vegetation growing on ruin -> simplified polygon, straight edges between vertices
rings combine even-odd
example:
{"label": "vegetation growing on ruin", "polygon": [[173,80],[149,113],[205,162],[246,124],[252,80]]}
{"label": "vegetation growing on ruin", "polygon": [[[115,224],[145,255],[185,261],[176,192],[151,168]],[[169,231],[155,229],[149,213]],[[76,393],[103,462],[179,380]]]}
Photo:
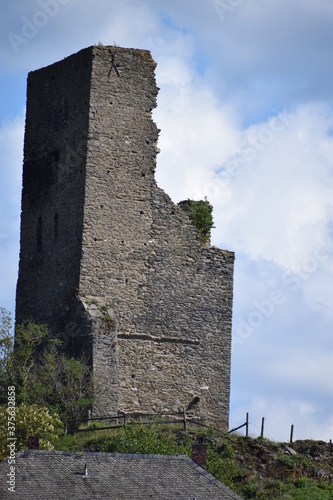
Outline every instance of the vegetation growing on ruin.
{"label": "vegetation growing on ruin", "polygon": [[116,324],[109,311],[106,305],[101,305],[96,298],[90,298],[86,301],[88,306],[94,305],[100,310],[101,314],[101,316],[110,329],[114,329],[116,325]]}
{"label": "vegetation growing on ruin", "polygon": [[210,231],[214,226],[212,213],[213,209],[212,205],[208,201],[206,197],[204,200],[197,201],[188,199],[179,203],[179,205],[186,213],[193,224],[198,230],[200,234],[200,240],[202,244],[206,244],[210,242]]}

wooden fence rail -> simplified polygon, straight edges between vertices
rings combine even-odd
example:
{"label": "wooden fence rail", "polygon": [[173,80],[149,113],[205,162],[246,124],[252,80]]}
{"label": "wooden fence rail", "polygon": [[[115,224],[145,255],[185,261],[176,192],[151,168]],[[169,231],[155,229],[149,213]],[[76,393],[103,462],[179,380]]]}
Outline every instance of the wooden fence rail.
{"label": "wooden fence rail", "polygon": [[[185,432],[187,429],[187,422],[200,425],[206,426],[201,422],[195,419],[187,417],[185,407],[182,412],[163,414],[147,414],[143,413],[123,414],[95,417],[88,416],[87,418],[66,421],[64,431],[65,435],[80,432],[95,431],[125,427],[128,423],[139,422],[143,424],[150,424],[154,423],[163,424],[182,424]],[[96,422],[107,421],[116,421],[116,423],[114,424],[101,427],[93,427],[89,428],[89,425],[96,421]],[[82,423],[87,423],[87,427],[80,428],[76,425]],[[165,417],[169,417],[166,420]]]}
{"label": "wooden fence rail", "polygon": [[[155,423],[167,425],[170,424],[182,424],[184,431],[187,432],[187,424],[189,423],[207,428],[212,428],[215,430],[212,426],[208,426],[202,422],[197,418],[188,417],[185,407],[181,412],[177,412],[161,414],[155,413],[150,414],[142,413],[122,414],[97,417],[92,417],[90,411],[87,418],[66,421],[64,430],[66,435],[81,432],[97,431],[101,430],[114,429],[124,427],[129,423],[138,422],[138,421],[143,424],[150,424]],[[230,434],[244,427],[246,437],[249,437],[249,413],[246,413],[246,421],[242,424],[228,431],[227,434]],[[101,427],[89,426],[94,422],[100,422],[103,421],[107,421],[111,424]],[[262,417],[260,438],[264,438],[264,425],[265,417]],[[292,423],[291,427],[289,443],[293,442],[294,425]],[[78,424],[87,422],[87,427],[79,428]]]}
{"label": "wooden fence rail", "polygon": [[244,427],[246,427],[246,437],[248,437],[249,421],[249,413],[246,413],[246,419],[245,423],[244,423],[239,426],[228,431],[228,435],[229,434],[238,430]]}

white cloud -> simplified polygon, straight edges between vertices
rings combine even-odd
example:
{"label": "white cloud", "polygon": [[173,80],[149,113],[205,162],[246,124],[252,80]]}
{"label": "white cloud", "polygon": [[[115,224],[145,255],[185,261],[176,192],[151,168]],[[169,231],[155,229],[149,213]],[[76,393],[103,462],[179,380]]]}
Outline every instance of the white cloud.
{"label": "white cloud", "polygon": [[247,407],[239,408],[236,415],[230,415],[237,422],[242,414],[245,422],[245,413],[249,411],[249,434],[257,438],[260,434],[262,416],[265,417],[264,437],[278,441],[288,442],[290,436],[291,424],[294,424],[294,440],[301,439],[314,439],[329,440],[333,430],[333,420],[331,414],[319,407],[318,404],[311,404],[307,400],[284,398],[269,397],[265,394],[256,396],[252,399]]}
{"label": "white cloud", "polygon": [[210,88],[208,82],[197,74],[193,67],[187,63],[186,57],[178,56],[176,65],[173,56],[165,57],[157,69],[157,80],[161,87],[158,99],[158,107],[154,113],[154,118],[161,131],[158,145],[161,150],[157,165],[157,179],[160,185],[177,201],[191,197],[197,198],[202,196],[202,187],[208,179],[213,177],[215,171],[237,147],[241,132],[237,123],[237,119],[230,106],[221,104]]}
{"label": "white cloud", "polygon": [[[137,48],[149,48],[153,45],[150,37],[159,38],[159,34],[160,22],[156,14],[153,9],[148,9],[145,3],[127,2],[120,7],[115,8],[105,7],[105,13],[107,21],[100,29],[100,39],[102,43],[111,45],[114,43],[121,46],[127,46]],[[163,33],[160,33],[160,37],[163,38]]]}
{"label": "white cloud", "polygon": [[250,420],[253,425],[250,429],[253,435],[258,436],[262,416],[267,419],[265,436],[278,440],[287,440],[291,424],[295,424],[295,439],[302,439],[311,438],[329,440],[333,429],[333,422],[331,409],[332,393],[332,379],[331,352],[323,353],[318,335],[314,336],[312,340],[316,344],[313,351],[309,352],[307,339],[304,339],[304,345],[292,346],[286,344],[287,338],[281,333],[280,342],[274,342],[271,337],[267,339],[267,345],[270,341],[270,347],[262,345],[263,337],[255,344],[247,343],[245,352],[240,352],[233,370],[233,389],[231,397],[231,405],[230,426],[243,417],[246,412],[250,412]]}
{"label": "white cloud", "polygon": [[[234,115],[227,106],[223,107],[203,79],[196,80],[188,69],[186,82],[182,86],[172,81],[165,84],[159,99],[159,107],[154,116],[162,130],[159,145],[161,153],[158,159],[157,177],[163,188],[177,200],[191,196],[203,198],[206,194],[214,206],[215,220],[218,229],[214,233],[214,242],[223,242],[239,252],[246,252],[253,258],[263,258],[290,270],[312,255],[320,241],[325,239],[333,208],[331,193],[333,188],[333,139],[329,133],[333,123],[333,115],[328,108],[318,105],[301,106],[291,115],[282,114],[271,118],[266,122],[250,126],[242,132]],[[215,172],[223,167],[221,174]]]}
{"label": "white cloud", "polygon": [[[260,136],[263,130],[269,130],[270,121],[251,127],[244,132],[244,141],[253,154],[250,162],[244,153],[236,156],[237,168],[227,170],[233,158],[226,164],[226,172],[221,176],[216,176],[215,185],[207,185],[205,189],[213,195],[212,201],[219,215],[218,222],[221,236],[226,241],[233,242],[238,251],[246,252],[254,258],[262,257],[290,270],[307,257],[311,256],[318,242],[325,237],[327,227],[332,215],[332,201],[331,194],[333,186],[332,163],[333,138],[328,134],[333,122],[333,115],[319,106],[311,105],[298,108],[289,123],[279,132]],[[220,195],[219,185],[231,193],[227,201]],[[267,139],[266,144],[259,137]]]}

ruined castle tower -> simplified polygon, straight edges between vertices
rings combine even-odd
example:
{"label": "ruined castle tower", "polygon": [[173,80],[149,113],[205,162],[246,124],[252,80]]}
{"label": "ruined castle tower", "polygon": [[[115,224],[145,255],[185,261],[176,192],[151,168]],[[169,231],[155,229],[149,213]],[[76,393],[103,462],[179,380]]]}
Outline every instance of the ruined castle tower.
{"label": "ruined castle tower", "polygon": [[118,412],[172,412],[184,407],[207,423],[227,429],[229,408],[231,330],[234,253],[201,245],[198,232],[187,216],[156,184],[154,177],[158,132],[150,114],[156,103],[157,90],[154,74],[155,64],[148,51],[98,46],[83,50],[53,65],[30,73],[28,78],[21,225],[21,245],[15,321],[31,320],[48,324],[51,334],[64,338],[63,348],[71,355],[85,354],[94,374],[95,414],[114,414]]}

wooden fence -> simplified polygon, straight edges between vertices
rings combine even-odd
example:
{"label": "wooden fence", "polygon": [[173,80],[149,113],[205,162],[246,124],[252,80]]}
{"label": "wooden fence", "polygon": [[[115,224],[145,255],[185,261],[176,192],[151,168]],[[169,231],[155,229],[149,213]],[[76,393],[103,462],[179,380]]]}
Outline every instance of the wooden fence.
{"label": "wooden fence", "polygon": [[[246,419],[245,423],[242,424],[235,428],[231,429],[228,433],[229,434],[238,430],[244,427],[246,428],[246,437],[248,437],[249,433],[249,413],[246,413]],[[264,429],[265,417],[262,417],[261,426],[260,438],[264,438]],[[289,443],[293,443],[294,425],[295,424],[291,424],[290,435]]]}
{"label": "wooden fence", "polygon": [[[178,412],[165,414],[148,414],[144,413],[122,414],[108,416],[92,417],[89,415],[86,419],[68,420],[65,424],[65,435],[81,432],[105,430],[119,428],[134,422],[139,422],[143,424],[150,424],[154,423],[163,424],[182,424],[184,431],[187,431],[187,423],[207,427],[197,419],[187,417],[185,407],[182,412]],[[93,422],[109,422],[109,424],[97,427],[93,426]],[[87,427],[80,428],[80,424],[84,424],[87,423]]]}
{"label": "wooden fence", "polygon": [[[65,422],[65,435],[81,432],[86,432],[104,430],[126,427],[126,425],[135,422],[139,422],[143,424],[150,424],[154,423],[163,424],[181,424],[185,432],[187,431],[187,425],[188,423],[208,428],[214,428],[201,422],[200,419],[188,417],[185,408],[180,412],[161,414],[157,413],[151,414],[142,413],[122,414],[98,417],[92,417],[90,413],[87,418],[83,419],[71,420]],[[228,431],[227,434],[232,433],[244,427],[245,427],[245,436],[249,437],[249,413],[246,413],[246,419],[244,423]],[[260,438],[264,438],[264,427],[265,417],[262,417]],[[96,427],[90,424],[94,422],[109,422],[108,425],[100,426]],[[292,423],[291,427],[289,443],[293,442],[294,425]],[[83,424],[86,423],[86,427],[80,428],[80,424]]]}

